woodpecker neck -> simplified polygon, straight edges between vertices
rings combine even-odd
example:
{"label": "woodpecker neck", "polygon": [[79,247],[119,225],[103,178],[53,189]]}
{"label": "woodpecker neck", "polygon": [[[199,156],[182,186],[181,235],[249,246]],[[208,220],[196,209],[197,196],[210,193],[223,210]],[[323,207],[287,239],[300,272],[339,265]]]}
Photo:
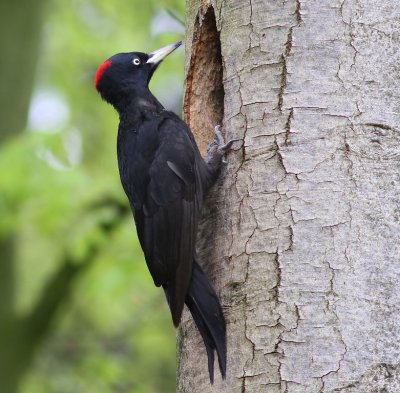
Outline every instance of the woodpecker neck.
{"label": "woodpecker neck", "polygon": [[131,94],[125,99],[121,99],[115,104],[113,104],[120,116],[121,121],[125,121],[134,122],[145,117],[149,114],[153,115],[161,112],[165,110],[163,106],[152,94],[149,90],[139,95],[135,94]]}

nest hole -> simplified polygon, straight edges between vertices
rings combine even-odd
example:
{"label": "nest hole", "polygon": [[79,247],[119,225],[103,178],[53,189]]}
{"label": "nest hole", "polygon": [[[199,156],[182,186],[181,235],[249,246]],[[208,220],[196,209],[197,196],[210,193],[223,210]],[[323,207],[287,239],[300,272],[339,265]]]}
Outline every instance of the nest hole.
{"label": "nest hole", "polygon": [[213,7],[209,6],[204,15],[198,15],[195,22],[190,63],[186,79],[186,88],[183,107],[185,119],[195,135],[200,150],[203,155],[206,155],[207,145],[214,139],[214,126],[223,124],[224,107],[223,71],[220,38],[220,34],[217,29],[215,15]]}

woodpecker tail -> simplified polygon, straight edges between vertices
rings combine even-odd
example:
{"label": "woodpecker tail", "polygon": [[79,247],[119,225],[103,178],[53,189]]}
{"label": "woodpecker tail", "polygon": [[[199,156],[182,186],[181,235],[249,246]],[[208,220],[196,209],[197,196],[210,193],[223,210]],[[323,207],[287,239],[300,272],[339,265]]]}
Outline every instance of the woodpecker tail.
{"label": "woodpecker tail", "polygon": [[226,373],[226,328],[225,321],[221,306],[216,293],[210,284],[205,274],[196,261],[193,262],[193,270],[190,285],[185,300],[185,302],[191,313],[204,342],[206,348],[208,359],[208,366],[210,381],[214,383],[214,349],[217,352],[219,367],[223,379],[225,379]]}

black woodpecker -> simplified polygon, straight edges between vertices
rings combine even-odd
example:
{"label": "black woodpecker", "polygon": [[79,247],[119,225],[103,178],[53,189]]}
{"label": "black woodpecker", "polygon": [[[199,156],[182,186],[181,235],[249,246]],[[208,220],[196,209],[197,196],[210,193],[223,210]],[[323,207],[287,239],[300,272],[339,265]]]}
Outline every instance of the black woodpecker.
{"label": "black woodpecker", "polygon": [[118,166],[122,185],[127,196],[135,219],[138,237],[150,272],[156,286],[163,287],[170,309],[174,325],[179,326],[184,305],[188,306],[206,347],[208,358],[208,367],[211,384],[214,378],[214,349],[217,353],[219,366],[223,379],[226,375],[226,328],[224,316],[217,296],[196,259],[195,250],[197,228],[205,195],[216,179],[225,153],[231,147],[231,142],[225,144],[217,127],[216,138],[209,147],[207,160],[202,158],[192,133],[188,126],[175,114],[165,109],[149,90],[148,85],[153,73],[164,58],[182,44],[178,42],[147,54],[138,52],[118,53],[107,60],[98,68],[95,78],[95,86],[103,99],[115,107],[120,119],[117,141]]}

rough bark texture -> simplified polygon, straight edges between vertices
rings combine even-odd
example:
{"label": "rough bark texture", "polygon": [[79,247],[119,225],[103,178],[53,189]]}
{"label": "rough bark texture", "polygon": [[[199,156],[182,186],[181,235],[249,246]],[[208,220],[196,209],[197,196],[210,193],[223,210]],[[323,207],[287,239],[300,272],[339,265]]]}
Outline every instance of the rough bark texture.
{"label": "rough bark texture", "polygon": [[[400,24],[398,0],[345,0],[339,1],[301,0],[239,0],[231,1],[187,0],[187,74],[186,115],[196,137],[211,140],[212,130],[206,116],[216,119],[223,114],[223,124],[228,138],[242,138],[242,147],[229,154],[227,167],[208,200],[199,237],[199,256],[221,298],[228,322],[228,376],[225,383],[218,378],[212,387],[208,381],[206,356],[201,339],[188,315],[184,319],[179,337],[178,392],[308,392],[400,392],[399,194],[400,190],[400,93],[399,84]],[[203,88],[193,89],[197,79],[209,75],[208,66],[217,62],[218,54],[207,60],[207,37],[220,37],[223,72],[222,86],[215,87],[225,102],[210,100],[206,81]],[[208,19],[215,15],[217,31],[209,32],[214,26]]]}

